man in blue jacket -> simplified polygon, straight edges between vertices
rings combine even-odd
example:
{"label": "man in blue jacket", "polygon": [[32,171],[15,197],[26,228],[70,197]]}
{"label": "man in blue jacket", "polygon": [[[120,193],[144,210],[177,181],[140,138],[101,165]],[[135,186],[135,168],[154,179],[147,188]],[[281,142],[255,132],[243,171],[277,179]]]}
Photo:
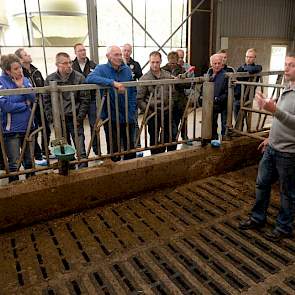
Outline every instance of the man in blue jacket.
{"label": "man in blue jacket", "polygon": [[[105,92],[102,91],[103,97],[103,106],[101,115],[99,119],[105,120],[105,119],[109,118],[109,123],[104,124],[104,128],[106,136],[107,148],[108,153],[114,152],[112,153],[118,152],[118,144],[120,147],[120,142],[117,141],[117,132],[119,131],[124,146],[124,150],[127,150],[127,139],[126,124],[128,125],[129,135],[130,149],[134,148],[135,117],[136,105],[136,89],[133,87],[128,87],[127,91],[128,97],[125,97],[125,88],[122,82],[132,81],[132,73],[129,67],[123,63],[121,48],[117,46],[110,46],[107,52],[108,63],[99,65],[96,66],[95,70],[88,75],[85,82],[92,84],[97,84],[101,86],[110,86],[108,97]],[[118,107],[119,127],[117,131],[116,103],[116,97],[115,90],[118,94]],[[128,159],[135,158],[136,153],[131,153],[124,156],[124,159]],[[125,100],[128,99],[128,117],[126,118]],[[117,156],[110,158],[114,161],[119,161],[120,157]],[[110,110],[110,115],[108,112],[108,98],[109,96]]]}
{"label": "man in blue jacket", "polygon": [[[25,136],[31,114],[31,105],[35,98],[35,94],[16,94],[18,95],[0,96],[0,107],[2,120],[2,128],[4,136],[4,142],[8,160],[9,172],[15,172],[17,169],[17,161],[20,157],[20,152]],[[9,54],[1,56],[1,67],[3,71],[2,75],[0,77],[0,89],[8,89],[27,88],[32,87],[28,79],[24,77],[19,58],[13,54]],[[28,143],[24,153],[23,165],[26,170],[32,168],[32,159],[30,153]],[[9,176],[9,182],[11,182],[19,179],[19,176]],[[30,177],[30,174],[25,175]]]}

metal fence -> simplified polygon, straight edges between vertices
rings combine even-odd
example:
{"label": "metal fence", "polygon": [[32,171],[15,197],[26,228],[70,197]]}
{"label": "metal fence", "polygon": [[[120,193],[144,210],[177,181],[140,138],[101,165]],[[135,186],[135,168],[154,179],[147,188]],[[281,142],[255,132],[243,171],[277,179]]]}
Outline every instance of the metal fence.
{"label": "metal fence", "polygon": [[[17,163],[17,169],[13,172],[9,171],[9,166],[2,127],[0,127],[0,141],[4,164],[4,173],[0,174],[0,178],[43,171],[51,169],[58,169],[63,170],[62,164],[66,162],[67,166],[85,163],[91,161],[124,156],[136,153],[137,152],[175,146],[188,141],[179,138],[183,124],[187,121],[189,114],[193,119],[191,141],[209,142],[212,135],[212,123],[214,84],[206,77],[195,78],[159,80],[121,83],[125,86],[125,97],[124,104],[125,118],[128,118],[128,89],[133,87],[152,87],[142,118],[136,138],[131,138],[129,122],[125,124],[123,130],[120,123],[119,100],[119,94],[116,89],[89,84],[65,86],[60,86],[53,82],[48,86],[44,87],[0,90],[0,96],[7,96],[15,94],[22,94],[35,93],[36,97],[31,109],[31,113],[21,150]],[[234,133],[257,138],[261,138],[260,133],[265,131],[266,117],[269,113],[253,108],[253,103],[256,87],[273,87],[273,96],[279,97],[283,72],[276,72],[264,72],[257,75],[251,75],[243,73],[228,74],[227,133],[230,137]],[[74,158],[69,157],[59,158],[67,161],[50,161],[45,124],[44,106],[42,97],[49,94],[51,98],[51,105],[53,113],[53,119],[54,139],[50,143],[60,148],[60,152],[66,153],[63,147],[68,144],[66,123],[63,105],[63,96],[64,92],[70,92],[71,103],[74,131],[73,142],[76,149]],[[78,125],[74,92],[85,91],[90,95],[90,90],[95,91],[96,107],[96,121],[93,127],[90,140],[86,144],[86,156],[81,157],[81,147],[79,143]],[[45,155],[48,165],[44,167],[36,167],[33,160],[31,169],[20,169],[24,158],[24,152],[26,148],[30,148],[31,160],[34,159],[34,141],[38,133],[42,134],[45,147]],[[175,85],[187,84],[190,89],[177,131],[173,130],[172,122],[173,114],[173,103],[175,96]],[[233,106],[236,85],[241,85],[241,106],[238,118],[235,123],[233,119]],[[149,144],[148,125],[151,120],[159,132],[155,132],[154,145]],[[37,105],[40,107],[42,126],[36,129],[32,128]],[[202,122],[197,121],[198,99],[200,95],[200,89],[202,89],[203,102],[202,107]],[[102,128],[105,129],[106,140],[109,144],[108,153],[103,153],[101,147],[101,138]],[[262,76],[277,75],[277,83],[273,85],[262,83]],[[252,118],[252,113],[257,113],[259,117],[255,130],[251,130]],[[252,79],[259,77],[260,83],[236,81],[241,77]],[[97,145],[97,155],[90,156],[92,145],[95,140]],[[164,104],[164,87],[168,93],[168,104]],[[197,136],[197,124],[201,124],[201,137]],[[122,131],[126,137],[125,149],[122,146]],[[246,117],[247,131],[243,130],[243,122]],[[144,139],[141,147],[136,146],[141,140],[141,133]],[[108,115],[102,119],[102,114],[104,107]],[[160,105],[150,112],[150,105]],[[112,112],[115,112],[115,120],[112,119]],[[164,137],[165,131],[168,135],[168,139]],[[113,103],[114,109],[110,108]]]}
{"label": "metal fence", "polygon": [[[271,98],[278,99],[281,93],[281,89],[285,87],[283,84],[283,79],[284,71],[269,71],[267,72],[262,72],[258,74],[238,73],[228,74],[229,79],[228,86],[228,98],[227,121],[227,131],[230,135],[234,133],[236,134],[243,135],[258,139],[264,139],[265,133],[271,128],[267,124],[267,117],[273,115],[266,111],[258,109],[254,104],[255,92],[258,86],[263,93],[266,88],[272,88]],[[241,88],[240,101],[240,109],[237,118],[233,121],[233,106],[235,98],[235,89],[239,84]],[[277,77],[275,84],[264,83],[263,79],[273,75]],[[247,78],[249,81],[239,81],[238,78]],[[257,114],[258,116],[255,121],[253,119],[253,114]]]}
{"label": "metal fence", "polygon": [[[54,140],[51,141],[51,145],[60,146],[66,145],[67,132],[65,116],[63,105],[63,92],[70,92],[74,131],[74,135],[73,142],[76,149],[75,159],[71,159],[69,164],[73,165],[108,158],[119,157],[140,151],[151,150],[163,147],[167,147],[186,142],[180,139],[180,131],[189,114],[193,112],[193,136],[189,140],[196,141],[205,138],[209,139],[211,135],[211,125],[210,121],[212,117],[210,109],[212,103],[205,103],[203,107],[204,112],[201,133],[201,138],[197,137],[196,130],[198,122],[196,113],[199,106],[198,99],[201,85],[204,83],[204,97],[208,97],[205,101],[213,101],[213,83],[209,82],[207,78],[189,78],[184,79],[132,82],[121,83],[125,86],[125,116],[128,117],[128,89],[133,87],[153,87],[155,91],[150,94],[146,110],[143,114],[141,123],[136,139],[131,138],[129,132],[129,123],[125,124],[127,143],[127,148],[123,149],[121,143],[121,138],[119,122],[119,107],[118,100],[119,94],[117,90],[109,87],[103,87],[85,84],[81,85],[59,86],[54,81],[48,86],[42,87],[0,90],[0,96],[7,96],[17,94],[23,94],[34,93],[36,97],[31,109],[31,113],[21,150],[20,155],[17,161],[17,171],[9,171],[9,165],[7,159],[7,153],[4,142],[4,134],[1,125],[0,134],[0,139],[1,149],[3,156],[5,173],[0,174],[0,178],[41,171],[51,169],[60,169],[60,161],[50,161],[45,124],[44,106],[42,96],[50,94],[51,98],[51,104],[53,115]],[[78,131],[78,126],[74,93],[78,91],[86,91],[90,95],[91,90],[96,92],[96,112],[97,118],[89,142],[86,143],[86,157],[82,159],[80,149]],[[172,116],[175,85],[184,84],[190,88],[190,93],[187,98],[185,107],[182,115],[181,122],[177,130],[176,136],[172,136]],[[30,148],[31,160],[34,159],[34,143],[35,137],[38,133],[42,133],[45,146],[45,154],[48,165],[45,167],[36,167],[33,160],[31,169],[20,169],[24,158],[24,152],[26,148]],[[155,145],[150,145],[148,141],[147,128],[148,123],[153,120],[159,130],[159,139],[155,140]],[[108,139],[110,148],[108,153],[102,153],[101,148],[100,136],[103,127],[108,129]],[[37,105],[39,105],[41,113],[42,125],[36,129],[32,128]],[[164,116],[168,115],[169,140],[164,140],[164,135],[166,124],[164,124]],[[95,139],[97,142],[98,151],[96,156],[90,156],[91,147]],[[164,105],[164,99],[163,92],[164,87],[168,89],[169,95],[169,101],[168,105]],[[149,112],[149,106],[158,99],[161,106]],[[144,141],[142,147],[136,147],[136,145],[139,141],[142,133],[144,134]],[[101,116],[104,107],[108,110],[108,116],[102,120]],[[116,149],[114,146],[112,133],[115,129],[116,135]],[[112,112],[115,112],[116,121],[111,119]],[[114,102],[110,94],[114,90],[115,96]],[[111,103],[114,103],[115,109],[111,111]],[[131,148],[131,143],[134,139],[135,147]],[[204,121],[210,122],[206,125]],[[161,93],[160,97],[156,94]],[[207,120],[204,119],[209,116]]]}

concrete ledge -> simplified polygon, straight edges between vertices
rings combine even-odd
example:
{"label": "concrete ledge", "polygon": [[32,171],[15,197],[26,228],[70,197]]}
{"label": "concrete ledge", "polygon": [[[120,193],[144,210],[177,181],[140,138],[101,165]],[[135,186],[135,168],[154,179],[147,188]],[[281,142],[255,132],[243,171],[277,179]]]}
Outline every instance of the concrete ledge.
{"label": "concrete ledge", "polygon": [[246,166],[256,164],[260,158],[257,151],[258,141],[246,138],[239,138],[233,141],[224,143],[219,149],[208,146],[204,148],[198,147],[153,156],[114,163],[108,162],[98,167],[77,171],[66,177],[55,174],[49,174],[39,175],[24,182],[6,186],[0,188],[0,230],[4,230],[54,218],[63,214],[80,211],[87,208],[97,206],[110,201],[122,199],[149,190],[173,186],[211,176],[239,169]]}

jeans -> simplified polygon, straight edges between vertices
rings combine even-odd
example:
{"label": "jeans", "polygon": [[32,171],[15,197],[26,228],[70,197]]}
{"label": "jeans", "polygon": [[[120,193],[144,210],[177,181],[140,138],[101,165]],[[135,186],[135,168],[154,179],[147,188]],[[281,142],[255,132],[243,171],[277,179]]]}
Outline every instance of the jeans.
{"label": "jeans", "polygon": [[[111,139],[112,141],[112,145],[113,153],[118,152],[117,131],[116,121],[111,121],[111,125],[112,135]],[[121,123],[119,124],[120,136],[120,144],[123,143],[124,150],[127,151],[127,140],[126,125],[125,123]],[[128,126],[129,128],[130,149],[134,149],[134,144],[135,124],[130,122]],[[110,150],[111,145],[109,133],[109,124],[105,124],[104,127],[107,145],[107,151],[109,155],[110,153],[111,148]],[[136,153],[130,153],[125,155],[124,156],[124,160],[133,159],[131,158],[136,158]],[[115,162],[120,161],[121,157],[119,156],[113,156],[112,155],[111,160]]]}
{"label": "jeans", "polygon": [[285,153],[274,150],[271,146],[268,146],[260,162],[258,172],[256,183],[256,201],[254,206],[252,209],[252,219],[257,222],[266,222],[267,209],[269,205],[271,192],[271,185],[278,180],[280,189],[280,208],[276,223],[276,228],[280,231],[288,234],[292,232],[292,225],[294,216],[295,202],[295,153]]}
{"label": "jeans", "polygon": [[[95,123],[97,118],[97,114],[96,101],[95,99],[91,99],[89,108],[88,112],[89,126],[90,124],[91,137],[92,135]],[[95,135],[93,141],[92,146],[93,152],[96,154],[94,155],[98,155],[97,139],[97,135]]]}
{"label": "jeans", "polygon": [[225,135],[226,129],[227,114],[227,110],[226,106],[224,107],[216,107],[214,106],[213,110],[212,129],[212,139],[218,139],[218,135],[217,131],[218,127],[218,118],[219,112],[221,115],[221,135]]}
{"label": "jeans", "polygon": [[[66,116],[65,118],[66,126],[66,130],[67,136],[66,136],[68,144],[71,145],[71,137],[73,141],[76,148],[75,136],[74,129],[73,118],[70,116]],[[85,139],[83,124],[83,122],[81,122],[79,127],[77,128],[78,134],[78,141],[80,152],[81,159],[82,158],[86,158]],[[79,168],[83,168],[88,166],[87,162],[85,162],[79,164]]]}
{"label": "jeans", "polygon": [[[17,160],[19,159],[24,138],[25,135],[22,133],[13,133],[11,134],[4,134],[4,142],[7,154],[9,170],[9,172],[13,172],[17,171]],[[32,159],[30,153],[29,143],[27,143],[26,146],[23,161],[22,163],[25,169],[31,169],[32,167]],[[19,179],[19,176],[10,176],[9,178],[9,182],[11,182]],[[32,173],[28,173],[30,174],[26,174],[26,177],[32,176],[34,174]]]}

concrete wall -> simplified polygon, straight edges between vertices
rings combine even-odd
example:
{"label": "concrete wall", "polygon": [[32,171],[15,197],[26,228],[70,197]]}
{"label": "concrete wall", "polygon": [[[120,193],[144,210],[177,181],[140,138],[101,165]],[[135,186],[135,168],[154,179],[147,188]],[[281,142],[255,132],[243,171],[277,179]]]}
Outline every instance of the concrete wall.
{"label": "concrete wall", "polygon": [[115,163],[109,162],[105,163],[101,166],[73,172],[68,176],[62,176],[57,174],[39,175],[24,182],[0,188],[0,231],[29,224],[43,220],[47,220],[62,215],[83,210],[87,208],[101,205],[114,200],[120,200],[134,196],[140,197],[141,192],[151,191],[155,189],[172,188],[176,185],[242,168],[257,163],[259,158],[257,150],[258,142],[252,139],[240,138],[223,144],[219,149],[208,146],[204,148],[198,147],[163,154],[154,156]]}

